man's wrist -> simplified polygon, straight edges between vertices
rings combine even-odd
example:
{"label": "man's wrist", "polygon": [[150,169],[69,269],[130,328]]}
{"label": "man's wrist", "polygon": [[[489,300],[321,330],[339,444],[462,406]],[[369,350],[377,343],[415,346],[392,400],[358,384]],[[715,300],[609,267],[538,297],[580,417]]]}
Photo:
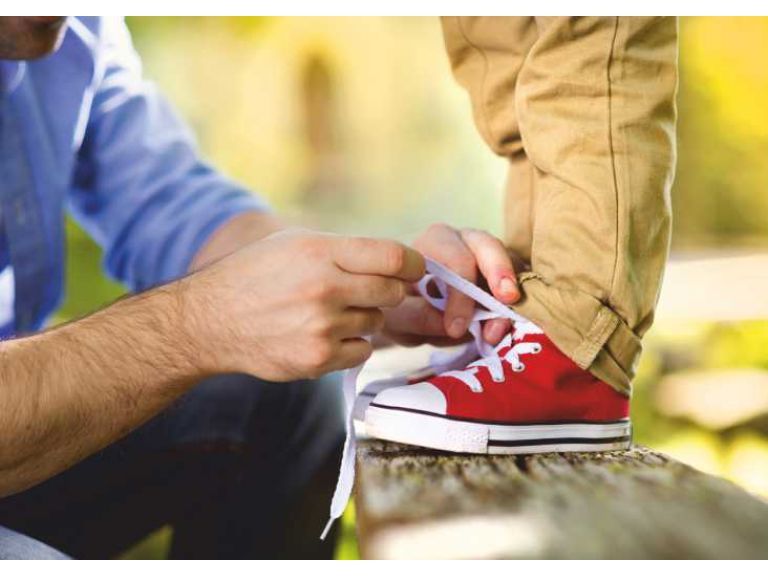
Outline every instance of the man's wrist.
{"label": "man's wrist", "polygon": [[164,287],[168,291],[169,305],[173,307],[174,324],[172,329],[173,337],[178,343],[178,351],[195,375],[203,377],[226,371],[221,355],[216,350],[217,339],[211,336],[218,331],[213,324],[218,321],[212,296],[213,290],[206,290],[206,278],[198,273],[183,278]]}
{"label": "man's wrist", "polygon": [[140,369],[146,370],[147,381],[166,382],[171,386],[188,386],[208,374],[199,342],[188,320],[190,306],[186,283],[189,278],[163,285],[118,301],[106,309],[73,324],[73,337],[98,343],[100,339],[111,342],[109,348],[124,347],[124,355]]}
{"label": "man's wrist", "polygon": [[194,257],[189,269],[192,273],[215,261],[220,259],[251,243],[262,239],[267,236],[285,228],[284,223],[274,214],[254,210],[241,213],[228,220],[212,233],[207,241]]}

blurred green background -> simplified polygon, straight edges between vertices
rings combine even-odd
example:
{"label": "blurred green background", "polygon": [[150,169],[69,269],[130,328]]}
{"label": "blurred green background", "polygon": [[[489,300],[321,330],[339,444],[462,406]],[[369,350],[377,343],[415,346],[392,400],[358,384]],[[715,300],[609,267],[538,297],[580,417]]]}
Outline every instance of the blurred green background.
{"label": "blurred green background", "polygon": [[[410,239],[433,221],[483,228],[500,234],[504,162],[488,152],[474,128],[467,99],[452,79],[437,18],[129,18],[128,22],[148,77],[162,88],[196,132],[202,151],[214,164],[268,198],[275,207],[299,223],[322,229]],[[633,403],[636,440],[666,452],[701,469],[727,477],[758,494],[768,497],[768,321],[760,301],[768,301],[768,193],[768,18],[684,18],[680,26],[679,165],[673,194],[674,216],[673,255],[656,324],[648,336]],[[99,249],[70,222],[67,299],[57,320],[75,318],[115,298],[122,289],[102,276]],[[132,558],[162,556],[171,533],[165,528],[126,554]],[[339,558],[356,556],[352,517],[348,513]]]}

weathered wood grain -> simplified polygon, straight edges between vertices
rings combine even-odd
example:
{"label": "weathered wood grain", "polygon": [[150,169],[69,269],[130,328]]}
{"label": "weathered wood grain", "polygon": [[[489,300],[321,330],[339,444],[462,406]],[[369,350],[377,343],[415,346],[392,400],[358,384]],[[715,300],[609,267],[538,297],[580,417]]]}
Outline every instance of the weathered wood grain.
{"label": "weathered wood grain", "polygon": [[768,558],[768,504],[726,481],[697,471],[662,454],[640,447],[625,452],[510,456],[454,455],[369,439],[360,443],[357,459],[358,474],[356,504],[362,556],[374,558]]}

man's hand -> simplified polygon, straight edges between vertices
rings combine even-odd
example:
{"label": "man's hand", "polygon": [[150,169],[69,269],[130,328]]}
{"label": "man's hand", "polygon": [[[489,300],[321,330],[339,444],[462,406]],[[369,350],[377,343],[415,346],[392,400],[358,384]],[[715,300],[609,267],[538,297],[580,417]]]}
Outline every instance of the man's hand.
{"label": "man's hand", "polygon": [[287,229],[253,243],[221,259],[182,281],[181,291],[187,318],[186,328],[204,372],[240,371],[254,374],[266,379],[283,381],[316,376],[331,371],[354,366],[367,359],[372,351],[370,342],[363,338],[379,331],[385,322],[381,308],[393,308],[402,303],[411,284],[424,275],[424,260],[418,252],[394,241],[362,238],[352,238]]}
{"label": "man's hand", "polygon": [[[441,263],[471,282],[476,283],[483,277],[494,297],[506,304],[512,304],[520,298],[516,275],[511,259],[501,241],[487,232],[473,229],[457,230],[445,224],[434,224],[412,244],[420,253]],[[421,297],[411,294],[396,308],[386,311],[385,336],[403,345],[414,345],[425,343],[436,345],[449,345],[464,337],[476,305],[470,298],[449,287],[447,307],[443,314],[434,309]],[[497,344],[510,328],[507,320],[493,320],[486,323],[483,330],[484,337],[490,343]]]}

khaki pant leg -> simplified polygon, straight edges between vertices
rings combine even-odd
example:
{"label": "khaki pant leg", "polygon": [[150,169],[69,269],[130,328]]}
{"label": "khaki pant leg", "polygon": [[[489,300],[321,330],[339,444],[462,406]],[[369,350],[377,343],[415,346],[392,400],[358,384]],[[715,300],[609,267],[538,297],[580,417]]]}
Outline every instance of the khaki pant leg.
{"label": "khaki pant leg", "polygon": [[524,265],[529,266],[532,239],[533,195],[531,167],[525,153],[518,124],[515,100],[515,90],[520,70],[538,36],[535,17],[444,17],[441,19],[446,47],[455,77],[470,95],[475,123],[485,141],[497,155],[510,159],[510,167],[505,205],[505,243],[515,256],[522,258]]}
{"label": "khaki pant leg", "polygon": [[[483,101],[472,95],[478,127],[494,151],[510,159],[511,169],[509,204],[519,195],[527,202],[507,211],[514,218],[510,236],[514,244],[529,242],[532,271],[521,276],[524,297],[514,308],[542,326],[556,345],[580,365],[623,392],[628,392],[641,350],[640,339],[651,324],[668,250],[670,230],[670,190],[674,171],[677,70],[677,22],[670,18],[537,18],[535,31],[528,32],[534,40],[514,72],[515,83],[509,88],[509,72],[500,71],[500,80],[495,79],[497,67],[487,65],[478,89],[478,73],[470,76],[454,64],[458,79],[471,93],[503,100],[504,104],[485,103],[480,116],[476,107]],[[491,63],[501,61],[495,36],[471,35],[470,49],[487,55],[474,58]],[[500,92],[486,88],[507,86],[514,97],[513,109]],[[497,29],[479,19],[472,22],[474,30]],[[519,50],[514,50],[509,62],[519,59]],[[521,221],[529,222],[530,231],[522,230]],[[519,162],[521,145],[527,162]]]}

